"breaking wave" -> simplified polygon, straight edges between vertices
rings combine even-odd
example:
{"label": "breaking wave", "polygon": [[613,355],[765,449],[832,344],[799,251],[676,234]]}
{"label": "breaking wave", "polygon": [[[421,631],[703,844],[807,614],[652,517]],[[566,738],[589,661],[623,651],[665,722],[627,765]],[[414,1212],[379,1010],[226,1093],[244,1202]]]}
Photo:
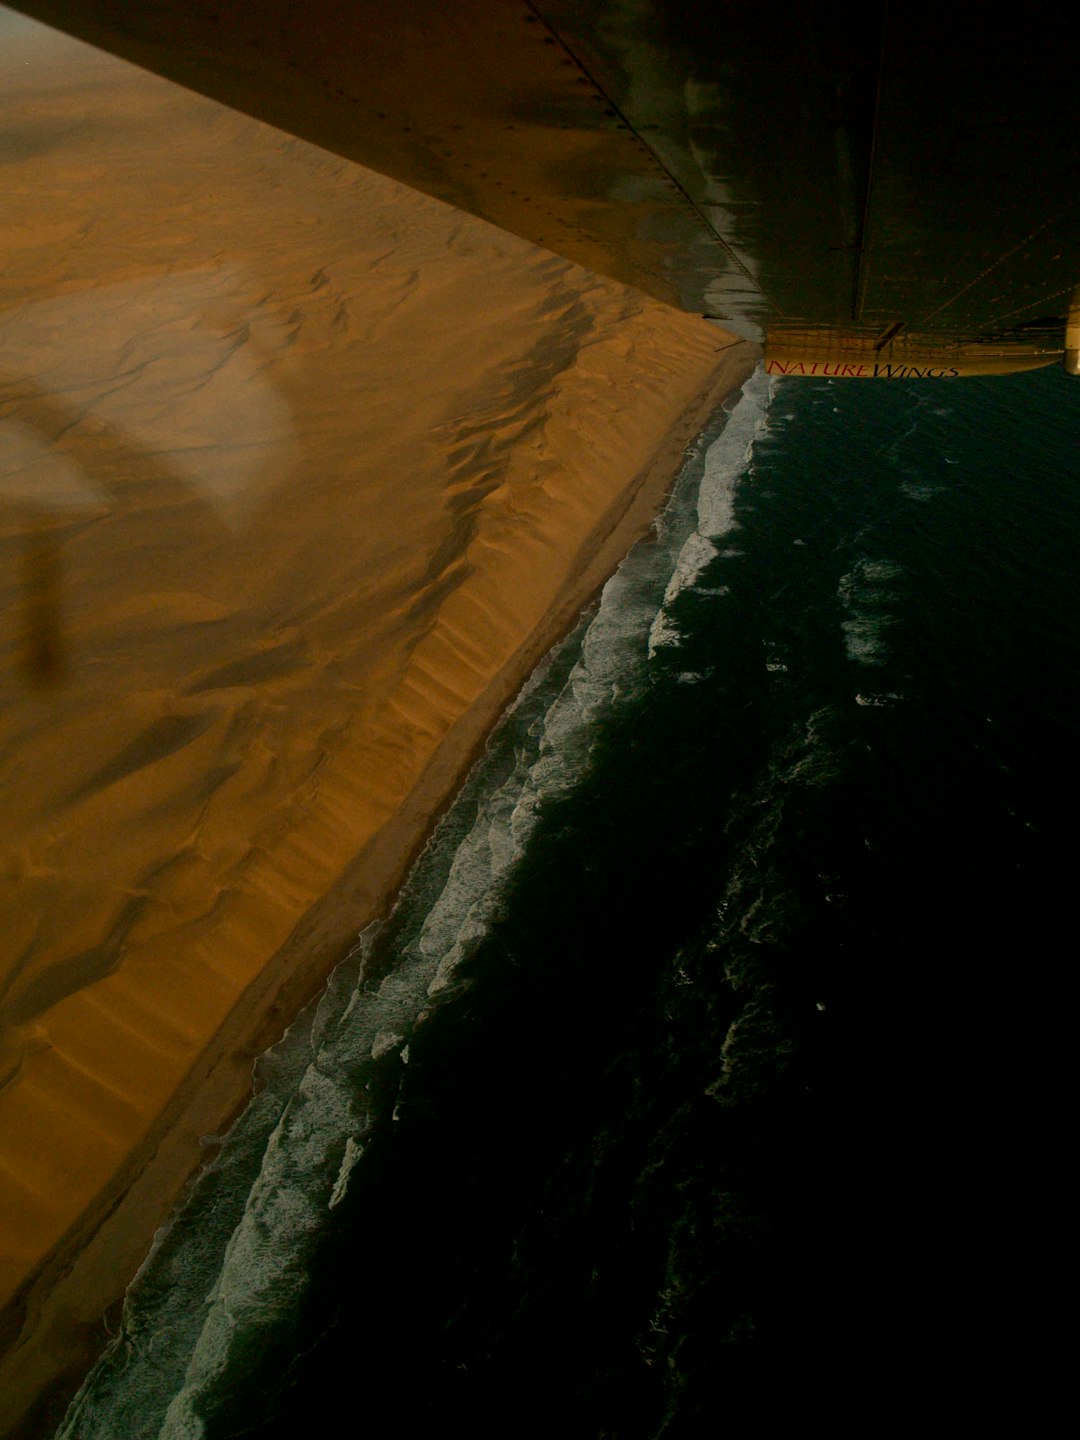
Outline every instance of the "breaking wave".
{"label": "breaking wave", "polygon": [[902,574],[900,566],[888,560],[863,558],[839,582],[838,595],[847,613],[842,625],[848,659],[867,665],[883,665],[889,656],[888,632],[894,621],[897,592],[894,583]]}
{"label": "breaking wave", "polygon": [[704,469],[697,495],[695,526],[680,548],[671,577],[649,633],[649,657],[661,646],[678,644],[681,634],[672,614],[672,605],[682,591],[695,588],[704,571],[720,552],[717,542],[736,528],[735,499],[739,483],[751,472],[755,444],[767,433],[769,408],[779,382],[758,370],[746,384],[720,435],[709,445],[704,458]]}

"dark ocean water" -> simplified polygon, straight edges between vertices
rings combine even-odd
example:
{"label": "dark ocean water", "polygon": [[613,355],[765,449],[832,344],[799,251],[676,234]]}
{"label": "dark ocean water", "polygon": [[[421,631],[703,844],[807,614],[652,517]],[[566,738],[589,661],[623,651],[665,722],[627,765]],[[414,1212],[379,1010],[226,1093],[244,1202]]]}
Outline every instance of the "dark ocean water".
{"label": "dark ocean water", "polygon": [[133,1287],[122,1328],[59,1433],[74,1438],[424,1433],[454,1426],[476,1436],[697,1437],[805,1421],[860,1435],[1010,1415],[1036,1434],[1056,1364],[1068,1059],[1080,682],[1076,557],[1080,541],[1080,385],[1047,371],[1003,380],[873,385],[752,380],[732,416],[701,437],[654,538],[630,556],[600,602],[529,683],[419,863],[392,918],[368,932],[325,996],[261,1065],[259,1094]]}

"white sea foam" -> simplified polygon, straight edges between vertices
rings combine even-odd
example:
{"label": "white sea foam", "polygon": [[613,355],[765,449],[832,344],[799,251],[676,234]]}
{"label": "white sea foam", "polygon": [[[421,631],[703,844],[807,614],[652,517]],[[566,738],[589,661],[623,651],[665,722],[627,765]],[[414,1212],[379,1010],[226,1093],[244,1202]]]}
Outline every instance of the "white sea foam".
{"label": "white sea foam", "polygon": [[[718,548],[710,537],[699,530],[690,535],[684,545],[678,560],[677,567],[665,595],[665,603],[669,603],[680,590],[690,587],[707,566],[718,554]],[[734,528],[733,517],[728,528]]]}
{"label": "white sea foam", "polygon": [[392,1031],[382,1031],[374,1039],[370,1053],[372,1059],[378,1059],[402,1045],[403,1036]]}
{"label": "white sea foam", "polygon": [[662,607],[657,613],[650,628],[647,651],[649,659],[653,658],[658,648],[665,646],[676,646],[682,641],[682,632],[666,610]]}
{"label": "white sea foam", "polygon": [[329,1209],[335,1208],[344,1197],[346,1193],[350,1174],[364,1152],[364,1146],[351,1136],[347,1138],[339,1173],[334,1185],[328,1204]]}
{"label": "white sea foam", "polygon": [[847,613],[842,625],[848,658],[864,665],[883,665],[889,657],[888,631],[895,622],[895,606],[897,591],[893,583],[902,573],[900,566],[889,560],[864,557],[839,582],[837,593]]}
{"label": "white sea foam", "polygon": [[769,408],[778,383],[759,369],[748,379],[719,437],[709,446],[704,459],[704,471],[698,493],[696,527],[682,545],[664,595],[663,603],[649,631],[648,654],[651,659],[660,647],[678,645],[682,637],[678,627],[667,612],[682,591],[697,588],[697,581],[716,557],[726,552],[716,543],[737,528],[734,511],[738,486],[751,469],[755,444],[767,433]]}
{"label": "white sea foam", "polygon": [[925,502],[931,500],[944,491],[945,487],[926,479],[910,478],[901,482],[900,487],[901,492],[906,498],[919,502]]}

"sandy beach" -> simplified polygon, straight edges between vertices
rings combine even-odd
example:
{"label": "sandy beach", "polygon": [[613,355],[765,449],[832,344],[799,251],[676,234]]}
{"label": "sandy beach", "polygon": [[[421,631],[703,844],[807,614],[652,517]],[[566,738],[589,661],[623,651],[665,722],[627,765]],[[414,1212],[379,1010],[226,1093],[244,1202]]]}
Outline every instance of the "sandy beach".
{"label": "sandy beach", "polygon": [[755,362],[753,347],[380,177],[21,21],[7,33],[0,68],[10,98],[0,245],[0,587],[0,778],[4,799],[0,973],[0,1407],[10,1434],[43,1433],[103,1335],[103,1316],[116,1302],[187,1177],[249,1092],[252,1058],[276,1038],[370,919],[380,913],[500,710],[649,523],[689,441]]}

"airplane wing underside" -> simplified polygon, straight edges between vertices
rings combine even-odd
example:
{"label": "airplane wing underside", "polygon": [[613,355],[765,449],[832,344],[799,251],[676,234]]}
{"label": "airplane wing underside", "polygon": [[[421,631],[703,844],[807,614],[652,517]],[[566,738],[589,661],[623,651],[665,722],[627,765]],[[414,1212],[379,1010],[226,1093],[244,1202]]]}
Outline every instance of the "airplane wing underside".
{"label": "airplane wing underside", "polygon": [[809,3],[778,8],[737,0],[677,4],[654,0],[223,0],[16,0],[15,8],[244,112],[390,176],[660,299],[766,341],[767,364],[779,373],[866,376],[942,375],[1013,370],[1061,358],[1080,264],[1075,243],[1080,143],[1067,111],[1078,27],[1069,10],[1034,2],[993,12],[975,5]]}

